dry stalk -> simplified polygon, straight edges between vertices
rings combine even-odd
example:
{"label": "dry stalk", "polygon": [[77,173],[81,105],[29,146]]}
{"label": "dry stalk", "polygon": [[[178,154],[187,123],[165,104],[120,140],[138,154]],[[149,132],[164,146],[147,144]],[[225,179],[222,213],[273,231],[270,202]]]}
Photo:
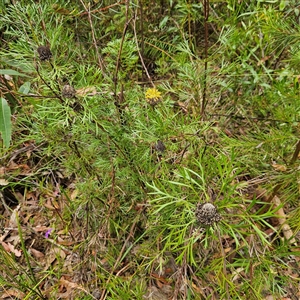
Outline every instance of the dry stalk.
{"label": "dry stalk", "polygon": [[118,74],[120,66],[121,56],[123,48],[123,46],[127,30],[129,25],[131,21],[131,18],[129,21],[129,0],[126,1],[126,21],[123,30],[121,42],[116,63],[116,66],[113,80],[114,82],[114,94],[116,102],[119,105],[118,108],[120,114],[122,113],[120,109],[120,99],[117,94],[118,76]]}
{"label": "dry stalk", "polygon": [[297,141],[299,142],[297,142],[293,156],[290,162],[290,165],[293,165],[295,163],[299,156],[300,148],[300,140]]}
{"label": "dry stalk", "polygon": [[103,61],[101,56],[99,50],[97,43],[95,34],[95,30],[93,24],[91,16],[90,6],[90,4],[88,9],[87,7],[82,0],[80,0],[80,1],[87,13],[89,22],[90,24],[92,36],[93,42],[95,48],[98,61],[99,68],[100,68],[104,76],[105,74],[105,69]]}
{"label": "dry stalk", "polygon": [[[119,2],[109,5],[105,7],[100,8],[90,11],[91,12],[90,13],[94,13],[102,11],[106,11],[112,8],[113,7],[118,6],[125,3],[127,1],[119,1]],[[88,14],[89,12],[85,11],[87,12],[80,13],[80,16],[84,16],[84,15]]]}
{"label": "dry stalk", "polygon": [[204,79],[203,96],[201,108],[201,118],[204,119],[205,117],[205,110],[207,103],[207,82],[208,62],[208,35],[209,37],[208,30],[209,8],[209,0],[204,0],[203,7],[204,5],[204,17],[205,37],[205,56],[204,75]]}
{"label": "dry stalk", "polygon": [[155,88],[155,86],[148,71],[143,59],[143,57],[140,50],[138,43],[137,33],[136,30],[136,26],[137,12],[135,12],[135,15],[133,21],[133,26],[134,36],[137,48],[138,53],[141,61],[141,63],[144,69],[148,79],[151,83],[154,88]]}

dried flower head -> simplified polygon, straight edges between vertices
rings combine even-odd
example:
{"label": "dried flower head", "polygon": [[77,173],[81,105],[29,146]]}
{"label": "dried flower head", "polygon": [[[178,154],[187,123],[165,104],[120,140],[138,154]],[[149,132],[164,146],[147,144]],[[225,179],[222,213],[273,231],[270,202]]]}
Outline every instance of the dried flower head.
{"label": "dried flower head", "polygon": [[155,88],[150,88],[146,90],[145,95],[146,100],[151,106],[155,106],[156,105],[160,102],[161,102],[162,98],[161,97],[161,93]]}
{"label": "dried flower head", "polygon": [[220,221],[221,220],[221,216],[217,211],[216,207],[211,203],[198,203],[196,209],[195,213],[196,217],[199,222],[200,223],[204,225],[212,225],[212,224]]}
{"label": "dried flower head", "polygon": [[62,95],[63,97],[68,98],[74,98],[76,94],[76,90],[71,85],[67,84],[63,86]]}
{"label": "dried flower head", "polygon": [[40,60],[43,61],[51,59],[52,55],[52,54],[49,47],[47,46],[39,46],[37,49],[37,51],[39,55]]}
{"label": "dried flower head", "polygon": [[157,140],[159,141],[156,143],[154,147],[156,151],[161,152],[159,153],[163,153],[164,152],[166,148],[164,144],[161,140]]}

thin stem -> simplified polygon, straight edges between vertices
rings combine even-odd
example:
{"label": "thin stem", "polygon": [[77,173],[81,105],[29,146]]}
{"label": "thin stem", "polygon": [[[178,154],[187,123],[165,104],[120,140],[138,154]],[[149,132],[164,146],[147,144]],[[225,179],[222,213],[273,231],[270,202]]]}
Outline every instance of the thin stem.
{"label": "thin stem", "polygon": [[135,11],[135,16],[133,20],[133,25],[134,25],[133,27],[135,40],[137,48],[138,53],[141,61],[141,63],[144,69],[148,79],[154,88],[155,88],[155,86],[148,71],[143,59],[143,57],[140,50],[138,43],[138,41],[136,29],[136,24],[137,14]]}
{"label": "thin stem", "polygon": [[119,98],[117,94],[118,76],[118,74],[120,66],[121,56],[123,48],[123,46],[127,30],[129,25],[131,21],[131,18],[129,21],[129,15],[128,17],[129,9],[129,0],[127,0],[126,3],[126,21],[123,30],[121,42],[116,63],[115,71],[113,80],[114,84],[114,90],[115,102],[117,105],[118,110],[120,114],[122,113],[120,107],[120,103],[122,99]]}
{"label": "thin stem", "polygon": [[298,158],[300,150],[300,141],[299,139],[296,145],[296,147],[292,158],[289,164],[289,165],[293,165],[296,161]]}
{"label": "thin stem", "polygon": [[95,48],[98,61],[98,64],[100,68],[103,73],[104,76],[105,74],[105,69],[103,61],[101,57],[100,52],[98,47],[96,38],[95,34],[95,30],[93,24],[91,16],[90,6],[90,4],[88,9],[82,0],[80,0],[80,1],[87,13],[89,22],[90,24],[92,36],[93,42]]}
{"label": "thin stem", "polygon": [[204,74],[204,79],[203,96],[201,110],[201,118],[204,119],[206,105],[207,103],[207,81],[208,61],[208,28],[209,8],[209,0],[204,0],[204,17],[205,37],[205,55]]}

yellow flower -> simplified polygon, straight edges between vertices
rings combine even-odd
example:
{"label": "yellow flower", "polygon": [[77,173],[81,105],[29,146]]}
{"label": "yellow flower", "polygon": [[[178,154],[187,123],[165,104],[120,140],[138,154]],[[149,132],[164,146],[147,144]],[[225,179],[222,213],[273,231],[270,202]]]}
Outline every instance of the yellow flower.
{"label": "yellow flower", "polygon": [[154,106],[160,102],[161,102],[161,92],[160,92],[155,88],[150,88],[146,90],[145,95],[146,100],[150,105]]}
{"label": "yellow flower", "polygon": [[155,88],[150,88],[146,90],[145,97],[148,99],[155,98],[159,98],[161,97],[161,93]]}

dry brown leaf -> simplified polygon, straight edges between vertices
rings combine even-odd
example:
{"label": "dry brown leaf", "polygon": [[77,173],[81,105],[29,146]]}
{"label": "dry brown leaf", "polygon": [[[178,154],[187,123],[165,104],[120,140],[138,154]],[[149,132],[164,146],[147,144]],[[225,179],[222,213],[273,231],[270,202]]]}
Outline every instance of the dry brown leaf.
{"label": "dry brown leaf", "polygon": [[204,296],[202,288],[198,286],[194,283],[192,281],[192,286],[193,290],[199,294],[199,295]]}
{"label": "dry brown leaf", "polygon": [[70,197],[71,200],[75,200],[79,192],[76,188],[71,194]]}
{"label": "dry brown leaf", "polygon": [[232,249],[232,247],[228,247],[224,249],[225,254],[226,253],[229,253]]}
{"label": "dry brown leaf", "polygon": [[6,172],[6,168],[4,167],[0,167],[0,176],[4,176]]}
{"label": "dry brown leaf", "polygon": [[20,205],[18,205],[13,211],[13,213],[12,213],[10,218],[8,227],[11,229],[16,229],[18,227],[17,218],[20,208]]}
{"label": "dry brown leaf", "polygon": [[25,298],[25,294],[19,291],[11,289],[7,290],[5,290],[1,296],[0,300],[1,299],[5,299],[8,298],[8,299],[12,299],[12,297],[18,298],[19,299],[23,299]]}
{"label": "dry brown leaf", "polygon": [[24,218],[23,222],[24,224],[28,224],[29,221],[30,223],[30,219],[31,221],[33,217],[34,219],[35,215],[33,214],[29,214],[29,212],[25,218]]}
{"label": "dry brown leaf", "polygon": [[66,254],[61,248],[55,247],[57,248],[53,248],[53,254],[54,252],[56,256],[58,256],[64,260],[66,258]]}
{"label": "dry brown leaf", "polygon": [[285,172],[287,169],[288,168],[284,165],[276,164],[272,164],[272,166],[274,169],[274,170],[282,172]]}
{"label": "dry brown leaf", "polygon": [[4,241],[12,243],[14,246],[18,245],[20,243],[21,239],[19,234],[14,234],[16,235],[11,235]]}
{"label": "dry brown leaf", "polygon": [[75,283],[67,280],[62,277],[59,282],[62,285],[60,286],[68,291],[61,293],[60,292],[58,296],[62,299],[70,299],[73,297],[71,297],[75,289],[76,290],[80,290],[85,292],[88,294],[89,294],[82,286]]}
{"label": "dry brown leaf", "polygon": [[63,261],[66,257],[66,256],[65,252],[61,249],[57,247],[53,247],[47,255],[46,264],[44,268],[44,271],[48,270],[48,269],[55,261],[57,257],[60,257]]}
{"label": "dry brown leaf", "polygon": [[59,209],[59,205],[57,201],[53,199],[48,198],[46,202],[44,204],[45,207],[51,210],[54,210]]}
{"label": "dry brown leaf", "polygon": [[37,192],[36,191],[32,192],[28,191],[25,196],[25,198],[27,201],[27,203],[32,203],[30,202],[36,203],[38,200]]}
{"label": "dry brown leaf", "polygon": [[[278,217],[279,215],[278,221],[281,226],[283,234],[287,241],[291,244],[296,244],[296,242],[295,238],[292,237],[294,236],[293,232],[290,227],[286,222],[286,216],[284,211],[282,207],[280,207],[277,211]],[[275,205],[277,207],[281,206],[281,202],[278,196],[275,195],[272,201]]]}
{"label": "dry brown leaf", "polygon": [[241,278],[240,272],[241,274],[244,270],[245,269],[240,267],[238,268],[234,271],[232,275],[234,275],[232,279],[232,283],[233,282]]}
{"label": "dry brown leaf", "polygon": [[177,101],[179,102],[174,103],[174,107],[177,108],[179,107],[182,111],[185,115],[186,114],[188,113],[187,105],[183,102]]}
{"label": "dry brown leaf", "polygon": [[22,253],[23,252],[15,248],[12,244],[8,243],[9,247],[11,252],[15,254],[16,257],[21,257]]}
{"label": "dry brown leaf", "polygon": [[62,277],[59,282],[67,288],[77,289],[84,290],[84,288],[83,288],[79,285],[78,284],[67,280]]}
{"label": "dry brown leaf", "polygon": [[0,179],[0,184],[1,186],[5,186],[9,184],[9,183],[10,182],[5,179]]}
{"label": "dry brown leaf", "polygon": [[[74,244],[74,241],[69,241],[65,240],[58,236],[57,239],[57,243],[60,245],[66,246],[70,246]],[[66,233],[65,232],[64,230],[62,231],[60,232],[62,232]],[[59,231],[57,234],[59,235]]]}
{"label": "dry brown leaf", "polygon": [[166,294],[162,292],[157,288],[154,286],[152,286],[148,288],[148,292],[144,296],[145,299],[154,300],[168,300],[168,298]]}
{"label": "dry brown leaf", "polygon": [[45,255],[41,252],[33,248],[30,248],[29,251],[33,256],[34,257],[38,259],[45,257]]}
{"label": "dry brown leaf", "polygon": [[6,168],[6,171],[15,170],[20,169],[20,171],[19,175],[33,175],[33,174],[30,168],[27,164],[17,164],[12,161],[8,164],[10,165]]}
{"label": "dry brown leaf", "polygon": [[15,248],[11,243],[10,243],[1,242],[1,244],[6,252],[11,253],[15,253],[13,254],[17,257],[19,257],[23,254],[22,253],[20,250],[16,249]]}
{"label": "dry brown leaf", "polygon": [[15,191],[14,194],[15,197],[18,201],[20,203],[24,202],[24,196],[21,192]]}
{"label": "dry brown leaf", "polygon": [[53,228],[50,228],[52,227],[37,225],[39,226],[33,227],[33,230],[36,232],[45,232]]}
{"label": "dry brown leaf", "polygon": [[86,87],[76,90],[76,95],[81,96],[86,96],[88,94],[91,96],[98,94],[97,93],[96,87]]}
{"label": "dry brown leaf", "polygon": [[1,244],[5,251],[8,252],[9,252],[10,249],[9,248],[8,244],[2,241],[1,240]]}
{"label": "dry brown leaf", "polygon": [[62,7],[58,4],[53,4],[52,7],[55,12],[56,13],[64,15],[70,15],[72,12],[69,10],[63,7]]}
{"label": "dry brown leaf", "polygon": [[259,66],[271,58],[271,56],[267,56],[263,57],[259,62],[258,60],[257,66]]}

